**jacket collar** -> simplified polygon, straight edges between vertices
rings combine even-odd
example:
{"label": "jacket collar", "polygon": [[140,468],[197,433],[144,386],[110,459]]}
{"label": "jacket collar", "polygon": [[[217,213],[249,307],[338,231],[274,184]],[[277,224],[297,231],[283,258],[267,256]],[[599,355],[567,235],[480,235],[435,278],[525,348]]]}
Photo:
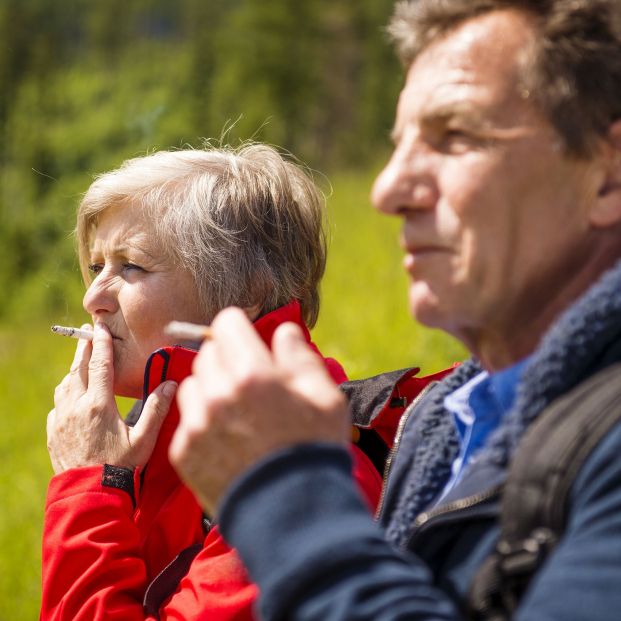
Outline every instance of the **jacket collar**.
{"label": "jacket collar", "polygon": [[301,308],[298,300],[293,300],[287,304],[276,309],[258,318],[253,324],[258,333],[266,344],[270,347],[274,333],[279,326],[286,322],[290,322],[294,323],[300,327],[304,335],[305,340],[309,343],[311,342],[310,333],[302,318]]}
{"label": "jacket collar", "polygon": [[[514,405],[489,439],[463,481],[464,486],[471,486],[472,481],[481,479],[477,473],[479,469],[488,471],[496,469],[501,476],[526,429],[549,404],[606,365],[615,362],[621,353],[621,260],[560,316],[544,337],[523,370]],[[444,397],[466,382],[480,370],[478,362],[471,360],[455,371],[420,404],[406,427],[391,478],[394,484],[389,481],[389,493],[394,485],[392,504],[387,497],[383,519],[388,522],[387,535],[393,542],[404,545],[416,516],[426,508],[443,488],[450,474],[452,463],[459,449],[459,442],[452,418],[443,406]],[[460,483],[450,496],[462,495],[465,488]]]}

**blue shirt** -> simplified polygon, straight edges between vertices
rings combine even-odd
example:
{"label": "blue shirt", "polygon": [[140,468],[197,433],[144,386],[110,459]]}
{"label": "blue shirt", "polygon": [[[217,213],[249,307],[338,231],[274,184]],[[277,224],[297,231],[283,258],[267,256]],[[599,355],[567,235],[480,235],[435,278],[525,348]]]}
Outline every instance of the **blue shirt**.
{"label": "blue shirt", "polygon": [[483,371],[457,390],[445,397],[444,406],[453,414],[458,432],[461,438],[461,446],[459,454],[453,463],[451,477],[436,502],[440,501],[456,486],[475,453],[483,446],[493,430],[497,428],[503,417],[513,407],[517,386],[526,360],[522,360],[513,366],[493,374]]}

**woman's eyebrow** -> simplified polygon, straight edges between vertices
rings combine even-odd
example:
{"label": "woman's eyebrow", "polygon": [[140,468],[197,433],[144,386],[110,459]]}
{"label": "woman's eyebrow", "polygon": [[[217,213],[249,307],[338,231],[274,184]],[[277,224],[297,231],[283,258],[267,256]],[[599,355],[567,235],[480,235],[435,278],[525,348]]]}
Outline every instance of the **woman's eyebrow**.
{"label": "woman's eyebrow", "polygon": [[138,252],[152,259],[157,259],[157,257],[153,255],[153,253],[148,251],[142,244],[138,243],[129,244],[123,243],[116,245],[107,246],[103,243],[103,247],[95,243],[89,250],[89,256],[104,254],[106,252],[113,256],[121,256],[126,257],[137,251]]}

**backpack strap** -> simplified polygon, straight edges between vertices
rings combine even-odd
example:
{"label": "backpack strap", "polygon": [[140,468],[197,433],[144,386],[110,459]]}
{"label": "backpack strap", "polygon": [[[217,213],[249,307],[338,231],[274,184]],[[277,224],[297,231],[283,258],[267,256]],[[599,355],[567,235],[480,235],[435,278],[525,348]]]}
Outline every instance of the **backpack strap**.
{"label": "backpack strap", "polygon": [[485,562],[475,576],[470,593],[471,619],[497,621],[510,619],[534,575],[564,532],[569,511],[569,497],[572,486],[579,472],[591,453],[612,427],[621,420],[621,364],[615,364],[594,375],[546,408],[531,425],[520,442],[511,462],[502,496],[500,518],[501,532],[495,551]]}

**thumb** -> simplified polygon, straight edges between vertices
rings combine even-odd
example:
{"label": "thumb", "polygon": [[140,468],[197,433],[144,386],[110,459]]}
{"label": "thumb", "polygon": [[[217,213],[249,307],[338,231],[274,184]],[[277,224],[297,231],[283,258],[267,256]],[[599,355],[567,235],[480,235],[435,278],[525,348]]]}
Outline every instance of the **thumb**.
{"label": "thumb", "polygon": [[143,466],[150,457],[156,442],[162,424],[168,413],[177,388],[177,383],[173,381],[166,381],[158,386],[148,397],[144,404],[143,409],[137,423],[130,431],[131,444],[134,448],[135,466]]}

